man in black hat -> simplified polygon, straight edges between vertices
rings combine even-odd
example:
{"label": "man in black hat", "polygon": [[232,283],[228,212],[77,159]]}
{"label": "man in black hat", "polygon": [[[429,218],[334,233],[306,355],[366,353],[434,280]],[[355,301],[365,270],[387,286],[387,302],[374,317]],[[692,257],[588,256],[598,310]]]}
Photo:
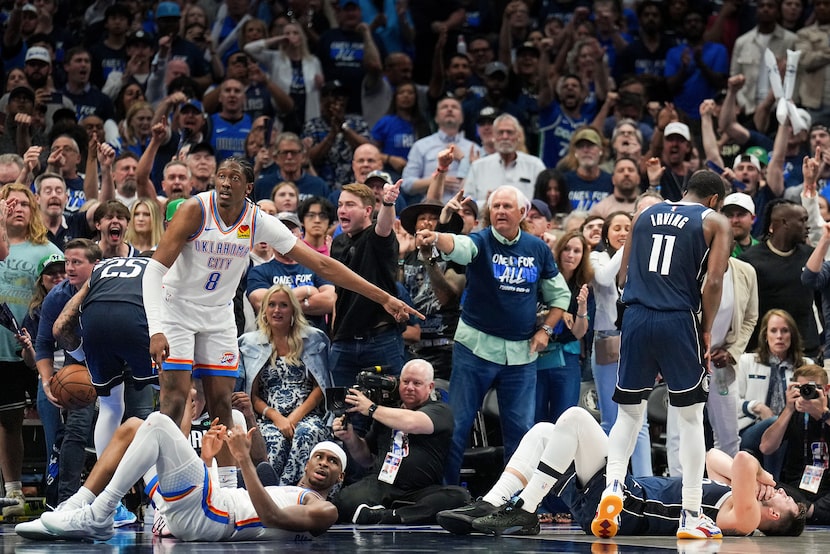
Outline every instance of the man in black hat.
{"label": "man in black hat", "polygon": [[187,151],[185,159],[190,175],[190,184],[194,195],[197,191],[202,192],[213,188],[215,174],[217,163],[215,151],[211,144],[207,142],[201,142],[196,144],[191,145]]}
{"label": "man in black hat", "polygon": [[152,35],[143,30],[138,30],[127,35],[125,39],[124,48],[125,59],[120,66],[110,68],[104,83],[101,88],[103,92],[112,98],[116,97],[121,88],[134,81],[145,89],[151,73],[151,63],[155,50],[155,41]]}
{"label": "man in black hat", "polygon": [[303,129],[302,138],[311,138],[313,143],[308,152],[310,160],[317,170],[318,175],[325,180],[332,189],[338,188],[349,182],[352,160],[355,148],[370,141],[370,130],[362,116],[352,113],[347,113],[347,105],[349,101],[349,91],[341,81],[335,80],[326,83],[321,90],[321,115],[306,122]]}
{"label": "man in black hat", "polygon": [[[453,338],[460,313],[459,301],[466,281],[464,268],[454,263],[441,260],[432,246],[421,244],[415,239],[407,242],[410,250],[404,254],[404,245],[398,262],[401,268],[400,279],[410,295],[414,307],[427,317],[421,324],[421,340],[409,348],[412,357],[425,359],[433,365],[436,377],[449,380],[452,367]],[[419,229],[428,229],[461,234],[465,221],[456,213],[451,213],[447,224],[439,224],[439,218],[444,205],[436,201],[427,201],[411,205],[400,213],[400,223],[404,230],[414,237]]]}
{"label": "man in black hat", "polygon": [[0,138],[0,153],[15,153],[22,156],[31,145],[45,146],[47,142],[42,129],[33,129],[32,124],[32,117],[34,110],[35,95],[33,90],[27,86],[18,86],[11,91],[6,108],[5,121],[5,132]]}
{"label": "man in black hat", "polygon": [[510,72],[506,65],[499,61],[493,61],[486,66],[484,74],[484,83],[487,91],[483,97],[469,96],[463,100],[462,105],[464,120],[464,127],[465,135],[469,137],[475,137],[475,124],[477,116],[484,107],[491,106],[503,113],[510,113],[525,125],[524,119],[526,114],[513,102],[507,99],[506,94]]}

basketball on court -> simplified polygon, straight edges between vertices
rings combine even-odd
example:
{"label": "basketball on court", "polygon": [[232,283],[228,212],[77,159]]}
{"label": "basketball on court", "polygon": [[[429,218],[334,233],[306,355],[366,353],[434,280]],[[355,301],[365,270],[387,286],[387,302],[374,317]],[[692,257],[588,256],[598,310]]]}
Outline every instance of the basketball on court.
{"label": "basketball on court", "polygon": [[72,364],[64,367],[54,374],[50,380],[51,392],[63,407],[69,409],[80,409],[88,406],[96,400],[97,394],[92,384],[90,375],[86,366],[78,364]]}

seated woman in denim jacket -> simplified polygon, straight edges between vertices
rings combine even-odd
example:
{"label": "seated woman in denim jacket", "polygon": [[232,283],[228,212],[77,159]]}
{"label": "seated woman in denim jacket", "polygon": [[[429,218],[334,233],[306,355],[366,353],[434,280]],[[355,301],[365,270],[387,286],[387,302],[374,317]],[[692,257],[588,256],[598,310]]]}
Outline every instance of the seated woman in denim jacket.
{"label": "seated woman in denim jacket", "polygon": [[250,396],[254,410],[260,416],[259,427],[267,445],[269,461],[280,478],[280,485],[296,484],[300,478],[313,446],[332,437],[327,422],[323,390],[332,385],[328,363],[329,341],[324,333],[307,323],[299,303],[289,287],[276,284],[266,292],[257,320],[258,330],[242,335],[239,340],[240,360],[240,379]]}

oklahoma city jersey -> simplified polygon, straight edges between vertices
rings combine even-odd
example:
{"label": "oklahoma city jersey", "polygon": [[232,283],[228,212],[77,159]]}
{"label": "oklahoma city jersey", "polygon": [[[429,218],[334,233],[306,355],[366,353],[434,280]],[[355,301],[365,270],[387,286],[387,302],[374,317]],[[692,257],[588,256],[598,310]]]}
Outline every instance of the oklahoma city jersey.
{"label": "oklahoma city jersey", "polygon": [[[301,533],[274,528],[267,528],[263,526],[254,508],[247,490],[241,489],[221,489],[223,494],[228,494],[228,508],[234,517],[234,533],[227,539],[232,541],[284,539],[294,537],[294,540],[310,540],[308,533]],[[285,508],[289,506],[303,504],[306,494],[322,498],[316,491],[296,486],[266,486],[265,490],[278,507]]]}
{"label": "oklahoma city jersey", "polygon": [[201,305],[216,306],[226,305],[232,301],[241,278],[249,264],[249,252],[255,243],[266,242],[283,254],[292,249],[298,239],[278,219],[263,212],[250,201],[246,201],[242,212],[237,220],[228,227],[219,216],[214,190],[195,195],[202,211],[202,223],[198,231],[188,239],[180,255],[163,278],[164,293],[173,295],[177,298]]}

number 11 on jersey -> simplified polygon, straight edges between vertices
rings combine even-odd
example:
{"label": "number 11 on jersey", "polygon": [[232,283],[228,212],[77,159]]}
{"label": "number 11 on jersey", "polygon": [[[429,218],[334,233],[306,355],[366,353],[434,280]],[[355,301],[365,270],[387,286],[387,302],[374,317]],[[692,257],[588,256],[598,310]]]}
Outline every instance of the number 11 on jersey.
{"label": "number 11 on jersey", "polygon": [[648,270],[651,272],[658,272],[662,275],[669,275],[672,256],[676,237],[671,235],[653,234],[652,237],[653,241],[649,261]]}

